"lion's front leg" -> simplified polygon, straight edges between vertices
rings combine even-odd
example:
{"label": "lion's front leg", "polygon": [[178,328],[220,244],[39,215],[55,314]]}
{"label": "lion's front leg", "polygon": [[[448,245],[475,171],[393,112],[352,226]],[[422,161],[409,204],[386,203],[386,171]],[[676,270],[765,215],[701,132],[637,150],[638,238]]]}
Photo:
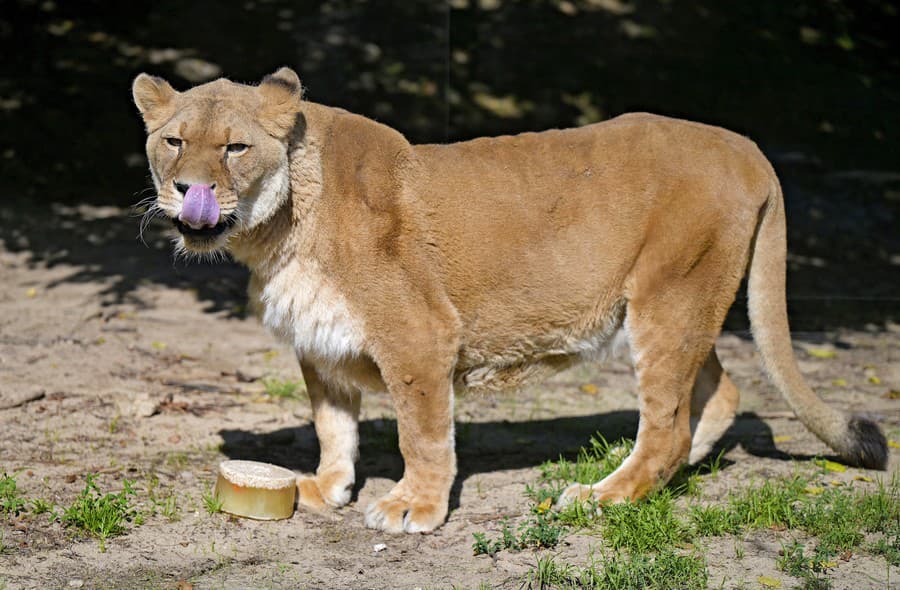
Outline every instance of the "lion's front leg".
{"label": "lion's front leg", "polygon": [[317,371],[309,364],[301,363],[302,368],[312,406],[315,427],[320,446],[320,460],[315,477],[304,476],[298,477],[299,504],[315,510],[342,506],[349,502],[355,481],[354,464],[358,456],[358,419],[360,408],[360,395],[358,391],[341,391],[323,383]]}
{"label": "lion's front leg", "polygon": [[404,475],[389,493],[368,506],[366,512],[366,523],[368,527],[391,532],[430,532],[443,523],[447,514],[450,490],[456,474],[456,459],[454,445],[452,374],[455,352],[430,348],[430,354],[411,345],[406,349],[415,351],[392,359],[380,368],[396,408],[400,448],[405,464]]}

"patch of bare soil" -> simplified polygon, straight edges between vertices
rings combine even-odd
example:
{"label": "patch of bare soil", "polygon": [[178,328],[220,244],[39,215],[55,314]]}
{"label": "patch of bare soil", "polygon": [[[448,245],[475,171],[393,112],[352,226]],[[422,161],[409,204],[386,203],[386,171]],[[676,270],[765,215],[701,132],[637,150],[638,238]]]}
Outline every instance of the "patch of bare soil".
{"label": "patch of bare soil", "polygon": [[[272,461],[303,473],[315,469],[318,450],[306,401],[266,396],[263,378],[300,379],[294,356],[240,311],[240,272],[229,266],[171,266],[164,243],[144,249],[128,234],[94,244],[95,257],[81,264],[34,257],[27,244],[0,250],[0,470],[15,475],[22,495],[66,507],[82,492],[87,474],[96,474],[101,490],[121,491],[125,478],[136,482],[138,506],[148,514],[145,523],[107,541],[104,553],[96,539],[81,537],[43,515],[0,516],[0,588],[173,588],[182,580],[198,588],[423,588],[476,587],[517,588],[539,554],[531,550],[473,556],[473,532],[498,533],[503,517],[515,521],[529,512],[524,486],[536,481],[539,463],[576,452],[597,430],[608,439],[634,435],[637,423],[635,385],[627,362],[581,366],[508,397],[459,398],[456,408],[460,472],[447,524],[434,534],[393,536],[365,529],[362,516],[367,503],[387,491],[401,473],[393,410],[385,396],[364,398],[359,482],[351,505],[327,515],[299,511],[288,521],[259,522],[206,513],[202,497],[211,487],[218,462],[229,457]],[[829,452],[797,422],[761,371],[754,345],[744,334],[726,334],[718,343],[722,361],[742,391],[741,414],[723,443],[726,468],[702,480],[703,493],[714,498],[757,481],[794,472],[797,460]],[[831,405],[877,418],[890,438],[900,439],[900,403],[891,392],[900,389],[900,330],[888,327],[796,335],[795,346],[805,377]],[[702,540],[712,586],[757,587],[760,574],[795,583],[774,565],[781,542],[794,537],[792,532],[765,531],[751,534],[739,541]],[[861,551],[838,565],[829,576],[836,588],[880,588],[899,583],[900,571]],[[573,533],[553,553],[566,562],[585,565],[592,550],[604,547],[602,536]],[[88,228],[103,211],[72,212],[72,221]],[[175,494],[169,509],[153,509],[150,494],[159,499]],[[149,278],[173,275],[173,281],[137,280],[143,273]],[[890,471],[898,470],[897,450],[892,450]]]}

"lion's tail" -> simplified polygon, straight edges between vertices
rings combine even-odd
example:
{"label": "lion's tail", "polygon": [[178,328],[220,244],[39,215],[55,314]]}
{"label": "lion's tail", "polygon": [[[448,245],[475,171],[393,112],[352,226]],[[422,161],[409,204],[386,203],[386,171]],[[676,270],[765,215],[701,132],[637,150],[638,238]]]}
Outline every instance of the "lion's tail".
{"label": "lion's tail", "polygon": [[786,234],[783,198],[777,178],[772,171],[773,190],[766,204],[761,211],[756,234],[752,247],[748,280],[749,314],[753,334],[771,379],[802,423],[849,464],[870,468],[885,469],[887,460],[887,445],[884,435],[876,424],[869,420],[856,416],[849,416],[825,404],[805,382],[796,363],[791,344],[786,307],[785,285],[786,265]]}

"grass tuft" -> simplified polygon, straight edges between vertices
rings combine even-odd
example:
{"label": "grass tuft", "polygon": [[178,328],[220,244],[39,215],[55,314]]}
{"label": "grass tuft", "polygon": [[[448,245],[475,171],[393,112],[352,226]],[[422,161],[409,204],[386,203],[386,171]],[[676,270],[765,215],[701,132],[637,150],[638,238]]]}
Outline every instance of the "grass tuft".
{"label": "grass tuft", "polygon": [[263,378],[262,383],[265,389],[266,394],[274,398],[287,399],[301,399],[302,394],[305,390],[304,382],[300,381],[282,380],[275,377]]}
{"label": "grass tuft", "polygon": [[823,575],[829,567],[834,567],[832,560],[835,554],[822,549],[821,545],[816,548],[812,555],[806,555],[804,546],[796,541],[789,544],[783,545],[779,556],[776,560],[776,564],[781,570],[790,575],[801,579],[803,590],[826,590],[832,587],[830,581]]}
{"label": "grass tuft", "polygon": [[584,586],[604,590],[698,590],[707,588],[707,577],[706,564],[701,557],[694,555],[678,555],[670,549],[665,549],[652,556],[631,553],[627,558],[605,558],[600,562],[601,568],[599,573],[595,567],[590,568],[591,576],[584,582],[590,582]]}
{"label": "grass tuft", "polygon": [[87,475],[84,489],[72,505],[64,510],[61,520],[64,525],[74,527],[90,534],[100,539],[101,551],[105,551],[105,542],[107,538],[123,534],[126,530],[126,523],[131,522],[137,525],[143,524],[143,517],[139,511],[130,504],[130,498],[136,495],[130,480],[124,480],[124,490],[116,494],[110,493],[102,494],[95,482],[93,475]]}
{"label": "grass tuft", "polygon": [[223,503],[212,489],[208,488],[202,495],[202,500],[204,507],[209,514],[217,514],[222,512]]}
{"label": "grass tuft", "polygon": [[807,480],[799,477],[795,477],[787,480],[765,481],[762,485],[750,488],[740,493],[730,496],[728,506],[733,525],[751,528],[796,527],[799,521],[798,515],[793,505],[803,498]]}
{"label": "grass tuft", "polygon": [[15,476],[9,475],[4,471],[0,479],[0,512],[9,515],[16,515],[25,508],[25,500],[18,492]]}
{"label": "grass tuft", "polygon": [[592,484],[604,478],[615,470],[625,459],[630,453],[634,445],[632,440],[624,439],[611,443],[601,436],[597,435],[591,438],[588,446],[581,448],[574,463],[562,457],[557,461],[549,461],[540,466],[541,475],[540,479],[542,483],[550,487],[550,492],[555,501],[563,489],[571,483]]}
{"label": "grass tuft", "polygon": [[604,538],[612,549],[627,549],[633,552],[642,552],[659,551],[690,540],[690,530],[675,513],[672,494],[667,488],[651,495],[643,502],[625,502],[606,505],[603,508],[602,529]]}
{"label": "grass tuft", "polygon": [[539,557],[536,564],[526,575],[523,581],[523,587],[545,589],[553,588],[566,589],[586,588],[600,590],[701,590],[707,587],[706,565],[703,559],[695,555],[681,556],[668,549],[655,555],[621,554],[606,556],[585,568],[557,562],[552,556]]}
{"label": "grass tuft", "polygon": [[578,588],[580,575],[577,568],[569,564],[561,564],[556,562],[552,556],[538,557],[536,565],[527,572],[523,581],[523,587],[543,589],[554,588]]}

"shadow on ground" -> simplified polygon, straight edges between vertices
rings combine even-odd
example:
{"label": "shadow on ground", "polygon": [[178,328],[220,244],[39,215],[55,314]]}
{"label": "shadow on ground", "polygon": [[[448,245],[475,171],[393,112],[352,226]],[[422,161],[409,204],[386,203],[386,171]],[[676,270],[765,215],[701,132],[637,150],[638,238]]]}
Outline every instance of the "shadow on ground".
{"label": "shadow on ground", "polygon": [[[451,493],[451,510],[457,508],[463,482],[470,477],[482,473],[537,467],[547,461],[557,461],[561,456],[574,461],[581,447],[588,445],[591,437],[599,435],[609,441],[636,437],[639,416],[636,411],[615,411],[591,416],[566,417],[520,422],[457,422],[456,427],[456,447],[458,458],[458,474]],[[241,430],[220,430],[224,442],[221,451],[227,458],[271,462],[304,473],[313,473],[318,463],[319,448],[312,424],[294,428],[286,428],[262,434]],[[402,477],[403,463],[397,444],[396,421],[391,419],[364,420],[360,425],[360,459],[357,465],[357,479],[354,498],[369,477],[383,477],[397,481]],[[739,446],[752,455],[786,461],[810,460],[815,456],[790,454],[778,449],[769,425],[751,411],[740,415],[711,452],[710,458]],[[720,467],[726,469],[732,463],[724,461]]]}

